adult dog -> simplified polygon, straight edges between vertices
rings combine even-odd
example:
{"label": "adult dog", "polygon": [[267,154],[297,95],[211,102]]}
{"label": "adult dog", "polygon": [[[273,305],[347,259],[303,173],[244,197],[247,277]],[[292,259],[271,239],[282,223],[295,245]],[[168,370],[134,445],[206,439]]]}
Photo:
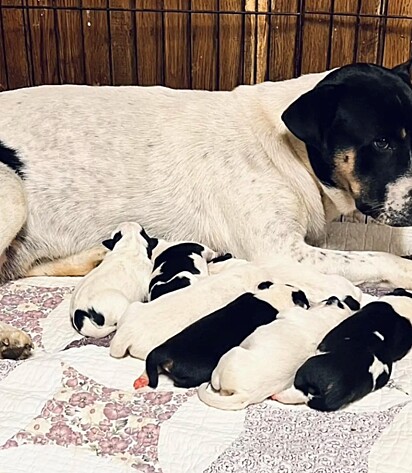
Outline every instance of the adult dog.
{"label": "adult dog", "polygon": [[26,275],[79,275],[87,273],[102,257],[102,250],[96,246],[121,221],[137,220],[153,235],[173,240],[194,240],[220,251],[229,251],[238,257],[250,259],[282,254],[302,263],[307,263],[326,273],[338,273],[357,283],[364,281],[387,281],[395,286],[412,287],[412,262],[384,253],[331,251],[310,246],[322,232],[326,221],[342,213],[347,214],[356,208],[386,224],[400,226],[412,225],[412,188],[411,151],[412,113],[411,62],[390,70],[376,65],[357,64],[281,82],[239,87],[230,92],[178,91],[160,87],[119,87],[47,86],[5,92],[0,95],[0,216],[1,281]]}

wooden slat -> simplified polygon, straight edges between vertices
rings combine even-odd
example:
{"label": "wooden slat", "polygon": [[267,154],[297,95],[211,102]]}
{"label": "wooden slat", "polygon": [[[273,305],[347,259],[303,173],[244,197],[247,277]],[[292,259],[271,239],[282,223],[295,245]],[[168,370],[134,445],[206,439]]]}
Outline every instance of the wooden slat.
{"label": "wooden slat", "polygon": [[[58,27],[58,48],[60,76],[62,83],[75,83],[80,84],[85,83],[84,56],[82,23],[81,12],[74,10],[62,10],[58,9],[56,14]],[[59,6],[80,7],[80,0],[59,0]]]}
{"label": "wooden slat", "polygon": [[[216,89],[217,67],[217,19],[215,14],[208,13],[198,14],[194,13],[192,16],[191,26],[192,54],[192,87],[195,89],[203,89],[212,90]],[[219,3],[215,0],[192,0],[192,11],[201,10],[205,11],[210,10],[216,10]]]}
{"label": "wooden slat", "polygon": [[[329,15],[306,15],[305,18],[303,30],[302,57],[302,73],[314,72],[318,72],[326,70],[327,64],[329,40],[330,20]],[[331,4],[330,0],[306,0],[306,11],[324,11],[329,12]]]}
{"label": "wooden slat", "polygon": [[[242,19],[241,15],[220,14],[219,19],[219,88],[222,90],[230,90],[242,83]],[[220,11],[241,11],[242,7],[242,0],[220,0]]]}
{"label": "wooden slat", "polygon": [[[8,9],[6,8],[2,10],[2,17],[4,32],[4,48],[8,79],[8,87],[12,89],[31,85],[31,80],[26,47],[25,26],[23,10],[19,9]],[[2,6],[16,5],[21,6],[23,2],[14,0],[2,0]]]}
{"label": "wooden slat", "polygon": [[[164,13],[164,34],[165,72],[164,70],[165,85],[174,88],[190,88],[191,84],[190,55],[189,15],[180,13]],[[164,9],[180,9],[184,10],[189,8],[189,0],[164,0]]]}
{"label": "wooden slat", "polygon": [[[411,55],[411,39],[412,21],[410,20],[394,19],[388,19],[386,27],[386,33],[384,46],[383,64],[387,67],[392,67],[409,59]],[[399,2],[389,2],[388,7],[388,14],[397,15],[411,15],[412,11],[412,0],[404,0]]]}
{"label": "wooden slat", "polygon": [[[47,84],[59,84],[57,52],[54,11],[47,9],[29,9],[28,12],[31,42],[32,46],[31,54],[32,58],[34,85]],[[53,6],[53,0],[28,0],[28,6]]]}
{"label": "wooden slat", "polygon": [[106,11],[101,11],[87,10],[88,7],[102,8],[106,8],[107,4],[106,0],[83,0],[82,5],[85,9],[82,13],[82,18],[84,41],[84,59],[86,79],[87,83],[93,85],[106,85],[111,83],[110,61],[109,42],[108,15]]}
{"label": "wooden slat", "polygon": [[[163,59],[163,30],[162,13],[155,13],[149,12],[147,13],[136,13],[137,58],[137,80],[140,85],[159,85],[163,84],[163,72],[164,68]],[[158,9],[161,10],[163,2],[162,0],[139,0],[138,6],[144,8]]]}
{"label": "wooden slat", "polygon": [[[268,54],[269,26],[270,20],[268,15],[256,15],[250,14],[245,16],[244,47],[244,68],[243,81],[247,84],[259,83],[267,79],[268,61]],[[245,5],[245,11],[264,13],[268,12],[272,0],[246,0]]]}
{"label": "wooden slat", "polygon": [[[379,19],[375,18],[371,18],[361,17],[359,22],[358,37],[358,45],[356,57],[356,61],[361,62],[370,62],[375,63],[377,59],[378,46],[379,42]],[[378,14],[380,10],[382,0],[362,0],[361,8],[360,12],[363,14]]]}
{"label": "wooden slat", "polygon": [[[294,76],[295,66],[296,30],[298,26],[298,18],[295,16],[279,16],[271,17],[270,30],[269,79],[272,80],[278,80],[291,78]],[[298,2],[295,0],[286,0],[279,2],[275,0],[271,0],[271,10],[274,12],[298,12]]]}
{"label": "wooden slat", "polygon": [[[113,77],[113,83],[116,85],[127,85],[136,84],[137,80],[136,75],[136,45],[135,22],[134,13],[130,11],[115,11],[110,12],[111,34],[111,46]],[[109,5],[112,8],[123,8],[126,6],[134,9],[136,1],[132,0],[127,1],[123,0],[110,0]]]}
{"label": "wooden slat", "polygon": [[[356,31],[357,22],[356,17],[350,16],[335,16],[334,18],[332,30],[331,57],[330,67],[332,68],[341,66],[347,64],[353,63],[355,59]],[[358,0],[335,0],[335,7],[334,11],[338,13],[356,13],[358,6]]]}
{"label": "wooden slat", "polygon": [[[259,40],[259,35],[257,31],[258,15],[250,14],[245,16],[244,27],[244,64],[243,79],[244,83],[249,84],[255,83],[256,69],[256,56],[257,44]],[[256,0],[245,0],[245,11],[250,12],[256,12],[258,8]]]}
{"label": "wooden slat", "polygon": [[0,20],[0,92],[8,89],[7,71],[6,67],[5,56],[5,52],[4,48],[3,37],[2,23]]}

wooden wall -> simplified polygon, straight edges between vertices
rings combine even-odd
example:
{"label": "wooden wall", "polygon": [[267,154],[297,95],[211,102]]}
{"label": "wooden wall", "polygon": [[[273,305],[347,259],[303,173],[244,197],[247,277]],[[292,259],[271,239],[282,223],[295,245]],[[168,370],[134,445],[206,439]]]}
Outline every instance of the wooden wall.
{"label": "wooden wall", "polygon": [[180,88],[230,89],[239,84],[288,78],[307,72],[318,71],[356,61],[376,62],[391,66],[409,58],[411,54],[412,0],[0,0],[0,86],[2,90],[42,84],[71,83],[102,85],[107,84],[160,84]]}

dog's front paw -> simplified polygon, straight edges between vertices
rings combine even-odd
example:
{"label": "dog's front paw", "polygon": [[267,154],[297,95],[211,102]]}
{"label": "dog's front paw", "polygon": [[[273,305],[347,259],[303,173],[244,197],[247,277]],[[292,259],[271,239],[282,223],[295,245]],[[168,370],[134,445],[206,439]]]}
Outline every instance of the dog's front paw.
{"label": "dog's front paw", "polygon": [[19,360],[26,359],[31,353],[31,351],[34,347],[33,343],[29,335],[22,331],[11,327],[9,327],[0,331],[0,359],[8,359]]}

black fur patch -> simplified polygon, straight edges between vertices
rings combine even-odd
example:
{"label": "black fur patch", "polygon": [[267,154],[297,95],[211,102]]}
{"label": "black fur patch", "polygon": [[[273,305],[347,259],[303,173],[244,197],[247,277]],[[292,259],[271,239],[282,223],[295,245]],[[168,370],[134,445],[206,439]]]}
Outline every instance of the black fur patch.
{"label": "black fur patch", "polygon": [[297,290],[299,291],[293,291],[292,294],[292,299],[295,305],[307,309],[309,309],[310,305],[308,300],[305,294],[302,290]]}
{"label": "black fur patch", "polygon": [[210,260],[210,263],[216,263],[225,261],[233,258],[233,255],[230,253],[226,253],[226,254],[219,256]]}
{"label": "black fur patch", "polygon": [[273,284],[273,282],[269,281],[265,281],[258,284],[260,285],[257,286],[259,290],[264,290],[270,288]]}
{"label": "black fur patch", "polygon": [[201,245],[196,243],[181,243],[169,247],[155,258],[153,268],[153,272],[162,265],[161,272],[150,281],[149,292],[157,282],[163,282],[165,283],[172,280],[177,275],[185,271],[192,274],[200,274],[200,271],[196,267],[193,259],[191,255],[196,254],[200,255],[205,248]]}
{"label": "black fur patch", "polygon": [[147,241],[147,250],[148,258],[151,259],[152,257],[153,249],[157,246],[158,242],[158,239],[156,238],[151,238],[147,233],[143,227],[140,233],[143,238]]}
{"label": "black fur patch", "polygon": [[343,301],[351,310],[356,311],[360,309],[360,303],[351,296],[347,295]]}
{"label": "black fur patch", "polygon": [[101,327],[105,324],[105,319],[103,315],[97,312],[92,308],[86,311],[78,309],[75,311],[72,322],[74,329],[80,333],[83,327],[85,318],[89,318],[91,320],[97,325]]}
{"label": "black fur patch", "polygon": [[16,151],[6,146],[0,141],[0,161],[12,169],[20,177],[24,179],[24,172],[23,170],[24,166],[22,160],[18,156]]}
{"label": "black fur patch", "polygon": [[335,305],[342,309],[344,309],[344,307],[340,300],[336,296],[332,296],[325,300],[327,306],[328,305]]}
{"label": "black fur patch", "polygon": [[189,278],[176,276],[171,280],[163,284],[158,284],[151,289],[150,296],[152,301],[168,293],[190,286],[190,282]]}
{"label": "black fur patch", "polygon": [[119,231],[118,233],[117,231],[113,237],[114,238],[104,240],[102,243],[105,247],[112,251],[117,243],[121,240],[122,236],[121,232]]}
{"label": "black fur patch", "polygon": [[412,298],[412,293],[407,291],[403,288],[396,288],[391,292],[385,295],[392,296],[400,296]]}

